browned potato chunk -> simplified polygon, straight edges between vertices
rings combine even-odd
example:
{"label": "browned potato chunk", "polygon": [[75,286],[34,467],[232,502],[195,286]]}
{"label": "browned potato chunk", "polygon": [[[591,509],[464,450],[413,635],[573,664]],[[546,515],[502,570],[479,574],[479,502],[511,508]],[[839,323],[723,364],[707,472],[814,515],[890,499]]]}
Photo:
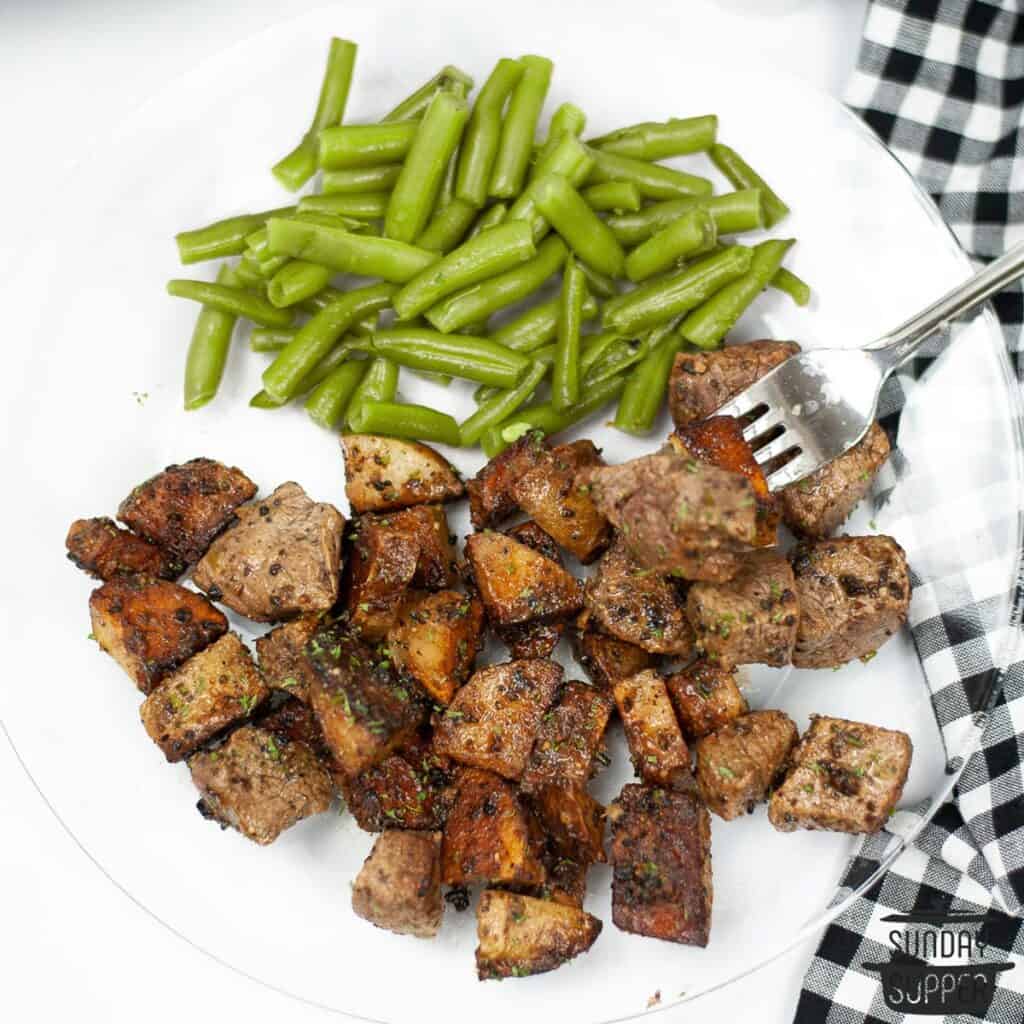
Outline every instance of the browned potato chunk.
{"label": "browned potato chunk", "polygon": [[455,538],[451,535],[445,509],[439,505],[423,505],[392,513],[386,517],[391,527],[415,536],[419,545],[419,553],[413,580],[415,586],[428,590],[452,588],[458,581],[459,575],[454,544]]}
{"label": "browned potato chunk", "polygon": [[310,748],[329,772],[337,785],[343,781],[343,777],[326,742],[318,720],[309,705],[294,697],[288,696],[279,704],[258,714],[253,724],[273,737],[279,747],[294,743],[301,743]]}
{"label": "browned potato chunk", "polygon": [[600,632],[592,626],[592,617],[590,611],[583,611],[576,621],[571,636],[575,656],[595,686],[610,691],[613,680],[634,675],[653,665],[654,658],[650,653],[635,645]]}
{"label": "browned potato chunk", "polygon": [[437,832],[391,830],[379,836],[353,884],[352,906],[355,913],[376,926],[396,933],[431,939],[439,931],[443,915],[443,904],[440,883],[440,856],[441,834]]}
{"label": "browned potato chunk", "polygon": [[203,596],[171,582],[127,575],[108,581],[92,593],[89,603],[93,635],[102,649],[111,655],[125,670],[143,693],[149,693],[153,686],[194,654],[207,646],[228,630],[227,618]]}
{"label": "browned potato chunk", "polygon": [[644,785],[628,784],[608,810],[612,833],[611,858],[613,869],[613,922],[624,931],[688,945],[707,946],[712,912],[711,833],[709,812],[692,793],[679,793]]}
{"label": "browned potato chunk", "polygon": [[188,761],[193,781],[202,795],[198,807],[203,816],[235,829],[261,846],[271,843],[285,830],[304,818],[328,810],[333,799],[334,787],[330,774],[313,751],[303,743],[279,744],[270,733],[248,725],[234,731],[217,750],[196,752]]}
{"label": "browned potato chunk", "polygon": [[247,716],[269,693],[261,680],[247,648],[236,634],[229,633],[192,657],[155,687],[143,703],[140,712],[144,728],[170,762],[180,761],[229,725]]}
{"label": "browned potato chunk", "polygon": [[67,556],[76,566],[95,578],[106,580],[122,575],[139,574],[172,581],[181,575],[185,567],[182,561],[130,532],[120,528],[107,516],[88,519],[79,519],[72,523],[66,538]]}
{"label": "browned potato chunk", "polygon": [[542,617],[572,614],[582,606],[582,584],[556,563],[526,545],[504,534],[487,531],[469,536],[466,542],[466,555],[489,618],[499,624],[519,623]]}
{"label": "browned potato chunk", "polygon": [[181,465],[172,465],[134,489],[119,507],[118,518],[134,532],[189,564],[198,560],[238,507],[256,494],[256,485],[240,470],[206,458],[198,458]]}
{"label": "browned potato chunk", "polygon": [[544,827],[555,850],[565,857],[570,857],[586,865],[606,861],[603,844],[605,809],[589,793],[583,784],[555,783],[538,785],[530,792],[529,801],[535,814]]}
{"label": "browned potato chunk", "polygon": [[308,648],[311,669],[309,691],[311,705],[320,723],[326,742],[346,778],[353,778],[411,740],[426,714],[426,706],[420,694],[398,680],[388,659],[377,657],[374,651],[354,637],[343,622],[322,625],[310,640]]}
{"label": "browned potato chunk", "polygon": [[656,670],[646,670],[634,676],[614,681],[612,691],[623,724],[635,771],[644,781],[671,788],[684,788],[691,781],[690,754],[675,716],[664,680]]}
{"label": "browned potato chunk", "polygon": [[523,774],[543,716],[553,700],[563,672],[561,665],[549,661],[521,660],[481,668],[456,694],[454,700],[437,724],[435,732],[435,746],[438,752],[465,764],[486,769],[516,781]]}
{"label": "browned potato chunk", "polygon": [[602,921],[578,908],[555,902],[496,890],[487,890],[482,894],[477,908],[478,942],[476,957],[478,978],[482,980],[529,976],[553,970],[589,949],[601,933]]}
{"label": "browned potato chunk", "polygon": [[511,486],[513,481],[545,458],[549,450],[542,433],[532,430],[487,463],[466,486],[470,501],[471,521],[475,529],[480,530],[496,525],[516,511],[517,505],[511,494]]}
{"label": "browned potato chunk", "polygon": [[700,658],[683,670],[666,678],[665,683],[684,736],[692,741],[715,731],[748,711],[747,702],[738,687],[735,668],[725,668]]}
{"label": "browned potato chunk", "polygon": [[434,593],[410,592],[403,603],[395,622],[388,633],[388,648],[399,675],[414,681],[439,704],[449,704],[457,690],[471,674],[481,640],[483,625],[483,607],[479,599],[450,590]]}
{"label": "browned potato chunk", "polygon": [[798,630],[800,607],[796,595],[793,573],[786,558],[772,549],[749,552],[740,562],[738,571],[732,579],[724,583],[695,582],[687,595],[686,612],[697,638],[697,646],[708,659],[725,666],[760,663],[778,667],[791,663]]}
{"label": "browned potato chunk", "polygon": [[[588,864],[577,858],[562,856],[552,844],[552,851],[545,861],[548,881],[531,895],[570,907],[582,908],[585,899]],[[604,810],[602,807],[602,823]]]}
{"label": "browned potato chunk", "polygon": [[781,711],[762,709],[737,718],[717,731],[698,740],[696,744],[698,788],[704,801],[712,811],[728,821],[752,811],[755,805],[764,799],[769,789],[781,771],[797,738],[797,729],[791,719]]}
{"label": "browned potato chunk", "polygon": [[308,614],[273,628],[254,642],[260,672],[267,686],[273,689],[282,690],[303,701],[308,703],[309,665],[305,652],[306,645],[320,626],[321,614]]}
{"label": "browned potato chunk", "polygon": [[772,795],[769,807],[769,820],[777,830],[788,832],[798,829],[820,829],[857,834],[871,834],[882,828],[901,797],[908,773],[912,755],[911,739],[905,733],[858,722],[824,716],[812,716],[811,726],[790,755],[790,766],[784,781]]}
{"label": "browned potato chunk", "polygon": [[445,822],[442,852],[442,882],[451,885],[465,885],[479,882],[539,887],[545,881],[545,870],[534,849],[529,821],[514,789],[508,782],[489,772],[478,769],[469,769],[460,773],[456,797]]}

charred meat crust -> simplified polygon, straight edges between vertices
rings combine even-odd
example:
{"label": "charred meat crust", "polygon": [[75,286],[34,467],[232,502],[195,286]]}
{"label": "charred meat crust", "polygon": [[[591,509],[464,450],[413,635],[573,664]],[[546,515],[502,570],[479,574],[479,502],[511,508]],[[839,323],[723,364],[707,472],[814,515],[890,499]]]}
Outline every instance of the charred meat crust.
{"label": "charred meat crust", "polygon": [[712,663],[702,658],[664,680],[684,737],[691,741],[714,732],[749,710],[746,701],[737,684],[736,670]]}
{"label": "charred meat crust", "polygon": [[346,474],[346,495],[354,513],[389,511],[419,504],[434,504],[457,499],[464,494],[465,488],[454,467],[434,449],[422,443],[389,437],[351,434],[341,438]]}
{"label": "charred meat crust", "polygon": [[106,581],[122,575],[136,574],[174,581],[184,572],[185,566],[182,561],[159,547],[119,527],[108,516],[77,520],[72,523],[66,538],[67,557],[80,569],[95,578]]}
{"label": "charred meat crust", "polygon": [[277,626],[258,638],[254,644],[260,673],[269,688],[286,692],[300,700],[308,703],[309,665],[306,655],[306,645],[320,626],[322,619],[321,614],[308,614]]}

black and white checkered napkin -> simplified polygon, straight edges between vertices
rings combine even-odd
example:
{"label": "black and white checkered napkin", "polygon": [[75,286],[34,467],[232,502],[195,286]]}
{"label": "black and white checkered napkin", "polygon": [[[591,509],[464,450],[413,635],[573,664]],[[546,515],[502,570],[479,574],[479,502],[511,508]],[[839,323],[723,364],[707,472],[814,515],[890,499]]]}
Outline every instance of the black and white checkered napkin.
{"label": "black and white checkered napkin", "polygon": [[[959,750],[976,712],[989,712],[981,749],[969,759],[952,796],[892,870],[849,906],[826,932],[807,972],[796,1012],[796,1024],[853,1024],[904,1021],[905,1014],[886,1006],[878,971],[864,966],[891,960],[893,924],[882,920],[894,914],[994,911],[981,928],[986,961],[1012,961],[1017,968],[1002,972],[986,1019],[997,1024],[1021,1024],[1024,1014],[1024,660],[1004,665],[1008,627],[986,612],[1005,603],[1005,578],[972,571],[916,582],[910,624],[948,751]],[[845,97],[931,195],[966,251],[981,262],[1024,240],[1024,0],[870,0],[859,61]],[[891,831],[866,839],[845,870],[836,900],[844,899],[871,875],[889,848],[912,826],[922,808],[901,811],[892,819]],[[993,300],[1019,378],[1024,372],[1024,292],[1018,285]],[[1012,498],[975,509],[979,523],[1014,519],[1022,513]],[[906,377],[889,392],[886,428],[898,431],[901,398],[910,381]],[[916,360],[911,377],[926,371],[929,360]],[[1020,633],[1019,616],[1010,626],[1010,638]],[[1024,597],[1020,587],[1015,597],[1018,616]]]}

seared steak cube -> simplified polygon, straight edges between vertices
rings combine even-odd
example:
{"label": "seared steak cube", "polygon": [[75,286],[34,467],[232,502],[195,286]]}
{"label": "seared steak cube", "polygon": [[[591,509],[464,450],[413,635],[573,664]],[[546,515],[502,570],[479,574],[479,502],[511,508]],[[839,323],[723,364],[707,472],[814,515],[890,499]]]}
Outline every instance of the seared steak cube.
{"label": "seared steak cube", "polygon": [[674,792],[650,786],[628,784],[607,811],[611,825],[611,859],[613,870],[613,922],[622,930],[659,939],[704,947],[708,941],[712,914],[711,834],[709,812],[692,793]]}
{"label": "seared steak cube", "polygon": [[332,608],[338,595],[343,518],[332,505],[312,501],[298,484],[291,482],[282,485],[266,498],[237,510],[236,523],[216,539],[193,571],[193,581],[214,598],[250,620],[268,622]]}
{"label": "seared steak cube", "polygon": [[792,531],[803,538],[820,539],[830,536],[848,517],[854,508],[869,491],[876,475],[890,454],[890,443],[884,430],[876,421],[869,428],[864,438],[847,452],[804,479],[785,488],[780,495],[783,518]]}
{"label": "seared steak cube", "polygon": [[494,526],[510,516],[516,511],[517,505],[511,494],[511,483],[545,458],[549,450],[542,433],[538,431],[531,431],[489,461],[466,486],[470,502],[471,522],[475,529],[480,530]]}
{"label": "seared steak cube", "polygon": [[355,913],[376,926],[400,934],[430,939],[439,931],[443,915],[443,904],[440,883],[440,856],[441,834],[437,832],[391,830],[379,836],[355,880],[352,891],[352,906]]}
{"label": "seared steak cube", "polygon": [[684,669],[666,678],[665,683],[684,737],[692,741],[715,731],[748,711],[747,703],[737,684],[735,670],[700,658]]}
{"label": "seared steak cube", "polygon": [[792,663],[799,668],[835,667],[854,659],[871,657],[906,621],[911,595],[909,571],[903,548],[891,537],[881,536],[849,537],[802,543],[790,553],[801,614]]}
{"label": "seared steak cube", "polygon": [[269,688],[286,692],[300,700],[308,703],[309,664],[306,655],[306,646],[321,624],[321,614],[308,614],[277,626],[256,640],[255,647],[260,673]]}
{"label": "seared steak cube", "polygon": [[686,657],[694,651],[694,634],[684,612],[683,602],[676,587],[664,577],[645,569],[631,556],[622,540],[618,538],[601,560],[596,573],[586,581],[584,595],[586,609],[601,631],[651,653],[665,653]]}
{"label": "seared steak cube", "polygon": [[557,902],[496,890],[487,890],[482,894],[477,908],[478,942],[476,957],[478,978],[482,980],[529,976],[553,970],[591,947],[600,933],[602,925],[598,919],[580,909]]}
{"label": "seared steak cube", "polygon": [[120,528],[107,516],[73,521],[67,535],[66,544],[68,557],[76,566],[95,578],[109,580],[121,575],[139,574],[172,581],[181,575],[185,567],[181,560],[130,532]]}
{"label": "seared steak cube", "polygon": [[169,552],[189,565],[200,558],[214,538],[229,521],[236,509],[255,495],[257,487],[242,471],[205,458],[197,458],[181,465],[172,465],[134,489],[119,507],[118,518],[134,532]]}
{"label": "seared steak cube", "polygon": [[800,351],[800,346],[793,342],[762,340],[728,346],[713,352],[685,352],[676,356],[669,384],[669,405],[673,420],[679,427],[708,417],[723,405],[791,356]]}
{"label": "seared steak cube", "polygon": [[320,724],[309,705],[295,697],[289,696],[279,703],[258,713],[253,723],[262,731],[271,734],[279,747],[294,743],[300,743],[309,747],[317,756],[331,774],[335,782],[340,784],[343,778],[324,737]]}
{"label": "seared steak cube", "polygon": [[532,895],[567,906],[582,908],[586,894],[586,882],[589,865],[578,858],[562,856],[553,845],[544,862],[547,873],[547,882]]}
{"label": "seared steak cube", "polygon": [[542,718],[554,699],[563,671],[561,666],[549,661],[523,660],[488,666],[477,671],[456,694],[453,702],[437,722],[435,733],[435,749],[461,763],[489,770],[512,780],[518,780],[523,774],[540,727]]}
{"label": "seared steak cube", "polygon": [[140,712],[144,728],[170,762],[179,761],[191,754],[201,745],[232,724],[246,717],[268,694],[248,650],[236,634],[228,633],[207,648],[197,653],[155,687],[143,703]]}
{"label": "seared steak cube", "polygon": [[698,789],[704,801],[712,811],[728,821],[752,811],[755,805],[764,799],[770,787],[780,773],[797,738],[796,726],[783,711],[761,710],[738,717],[715,732],[699,739],[696,744]]}
{"label": "seared steak cube", "polygon": [[188,761],[193,781],[201,793],[199,808],[204,816],[236,829],[248,838],[261,845],[272,843],[283,831],[305,818],[329,810],[333,797],[334,787],[330,774],[313,751],[303,743],[280,745],[270,733],[248,725],[234,731],[217,750],[196,752]]}
{"label": "seared steak cube", "polygon": [[612,686],[615,702],[622,720],[633,763],[637,774],[646,782],[671,788],[685,788],[691,779],[689,751],[675,716],[665,683],[657,671],[650,669],[628,678],[614,681]]}
{"label": "seared steak cube", "polygon": [[189,658],[224,634],[228,626],[225,616],[203,596],[171,582],[136,576],[123,576],[108,581],[92,593],[89,603],[93,634],[100,646],[122,666],[143,693],[149,693],[154,685]]}
{"label": "seared steak cube", "polygon": [[592,613],[584,610],[576,620],[571,635],[574,654],[594,685],[609,691],[615,679],[631,676],[651,666],[654,660],[651,654],[636,645],[600,632],[592,626]]}
{"label": "seared steak cube", "polygon": [[725,666],[754,663],[782,666],[790,663],[797,634],[800,610],[795,591],[794,577],[788,561],[774,550],[758,550],[747,554],[739,564],[738,572],[730,581],[722,583],[698,582],[693,584],[687,595],[686,613],[695,632],[697,645],[710,660]]}
{"label": "seared steak cube", "polygon": [[883,827],[901,797],[912,757],[912,741],[905,733],[862,723],[824,716],[812,716],[811,726],[790,755],[790,766],[784,781],[772,795],[769,807],[769,819],[775,828],[785,832],[802,829],[820,829],[857,834],[874,833]]}

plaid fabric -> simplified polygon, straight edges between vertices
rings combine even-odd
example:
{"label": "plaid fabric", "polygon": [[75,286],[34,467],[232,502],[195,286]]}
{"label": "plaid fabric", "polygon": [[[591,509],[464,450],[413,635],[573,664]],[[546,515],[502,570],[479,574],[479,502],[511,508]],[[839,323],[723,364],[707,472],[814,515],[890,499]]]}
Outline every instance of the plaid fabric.
{"label": "plaid fabric", "polygon": [[[1017,498],[1001,480],[976,479],[956,493],[929,494],[927,524],[909,508],[897,509],[885,529],[898,537],[927,537],[927,545],[974,544],[971,573],[932,574],[916,578],[910,624],[947,750],[961,750],[977,712],[989,713],[982,746],[968,761],[953,795],[891,871],[854,902],[827,930],[807,972],[795,1015],[796,1024],[853,1024],[902,1021],[906,1015],[886,1006],[878,972],[863,965],[890,961],[892,928],[907,929],[882,920],[893,913],[963,911],[991,913],[982,928],[986,961],[1011,961],[1018,968],[1001,973],[986,1019],[1001,1024],[1024,1022],[1024,713],[1024,662],[1001,665],[1000,653],[1019,631],[1024,589],[1015,594],[1016,617],[1009,625],[995,620],[1006,599],[1004,574],[986,569],[984,545],[994,536],[1016,536]],[[1019,0],[871,0],[861,52],[846,98],[928,191],[967,252],[981,262],[1024,240],[1024,4]],[[894,815],[888,832],[866,839],[848,864],[835,899],[840,902],[869,877],[898,835],[907,833],[927,810],[926,805]],[[880,410],[883,424],[898,440],[905,397],[922,374],[937,380],[945,361],[932,362],[944,346],[937,342],[890,384]],[[1018,285],[993,300],[1018,377],[1024,375],[1024,292]],[[947,443],[959,449],[986,436],[982,409],[976,431],[951,425]],[[880,481],[876,501],[885,502],[901,472],[898,454]],[[991,527],[966,532],[955,525],[965,522]]]}

